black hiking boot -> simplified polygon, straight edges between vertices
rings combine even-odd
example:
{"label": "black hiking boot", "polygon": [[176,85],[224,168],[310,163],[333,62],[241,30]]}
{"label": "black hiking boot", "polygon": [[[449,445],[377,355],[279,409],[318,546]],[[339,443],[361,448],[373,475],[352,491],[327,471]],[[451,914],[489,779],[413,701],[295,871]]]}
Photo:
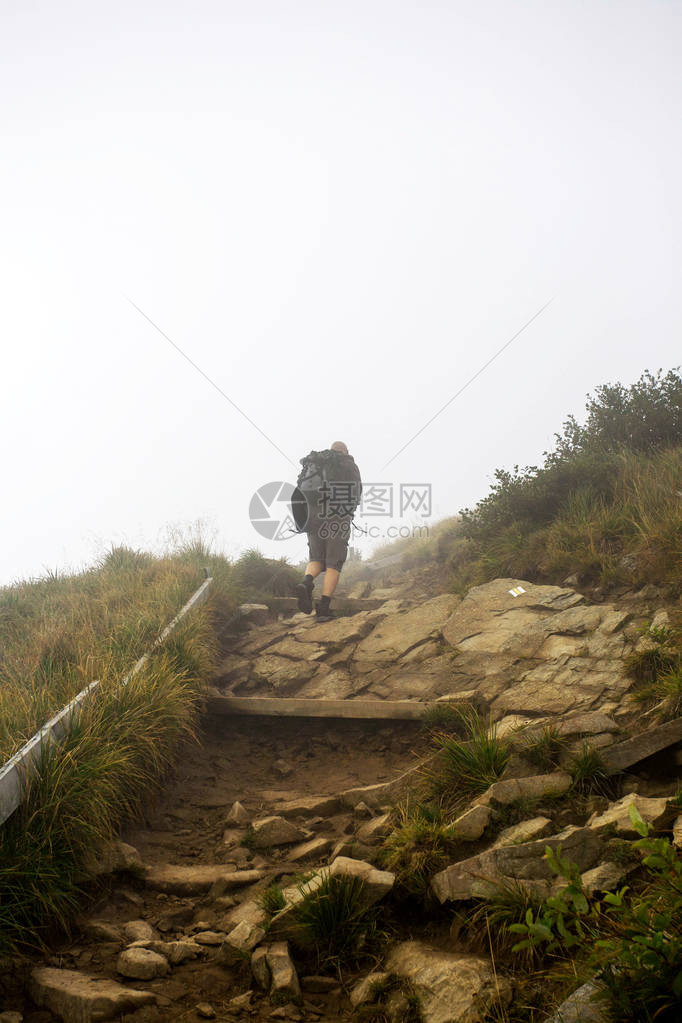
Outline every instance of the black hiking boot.
{"label": "black hiking boot", "polygon": [[317,603],[316,610],[316,620],[319,622],[326,622],[334,620],[336,616],[329,606],[329,602],[323,599]]}
{"label": "black hiking boot", "polygon": [[295,592],[298,602],[298,607],[300,611],[309,614],[312,612],[313,608],[312,588],[302,582],[297,585]]}

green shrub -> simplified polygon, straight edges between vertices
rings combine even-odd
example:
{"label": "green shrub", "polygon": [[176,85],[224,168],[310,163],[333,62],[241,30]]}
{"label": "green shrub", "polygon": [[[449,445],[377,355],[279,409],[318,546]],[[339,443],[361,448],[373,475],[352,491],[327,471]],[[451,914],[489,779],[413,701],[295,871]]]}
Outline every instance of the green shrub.
{"label": "green shrub", "polygon": [[652,839],[635,806],[630,807],[630,817],[641,838],[634,846],[643,854],[642,862],[647,874],[647,883],[637,893],[625,887],[590,904],[581,884],[579,869],[562,858],[559,851],[546,850],[546,856],[555,871],[569,883],[555,896],[546,900],[538,912],[529,911],[524,922],[510,925],[510,931],[524,936],[514,948],[518,951],[540,948],[569,958],[581,950],[588,967],[597,974],[610,1018],[625,1023],[676,1023],[682,1016],[682,861],[677,850],[667,838]]}

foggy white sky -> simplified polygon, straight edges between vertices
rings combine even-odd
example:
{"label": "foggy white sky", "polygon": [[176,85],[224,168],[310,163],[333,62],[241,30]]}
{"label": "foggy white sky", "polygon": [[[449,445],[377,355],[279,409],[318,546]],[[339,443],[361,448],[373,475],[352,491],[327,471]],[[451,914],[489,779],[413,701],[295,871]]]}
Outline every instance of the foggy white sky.
{"label": "foggy white sky", "polygon": [[[261,543],[247,520],[250,494],[267,480],[295,478],[295,471],[125,301],[135,301],[293,460],[338,438],[346,440],[367,481],[432,482],[435,518],[483,497],[495,466],[536,463],[567,413],[582,411],[585,394],[607,380],[633,381],[646,368],[671,367],[681,360],[681,7],[673,2],[348,2],[54,2],[3,0],[0,4],[0,113],[2,157],[0,279],[2,477],[0,583],[83,562],[111,543],[158,544],[168,526],[204,519],[228,554],[256,543],[265,553],[302,558],[305,542]],[[383,475],[379,469],[460,386],[553,295],[555,302]]]}

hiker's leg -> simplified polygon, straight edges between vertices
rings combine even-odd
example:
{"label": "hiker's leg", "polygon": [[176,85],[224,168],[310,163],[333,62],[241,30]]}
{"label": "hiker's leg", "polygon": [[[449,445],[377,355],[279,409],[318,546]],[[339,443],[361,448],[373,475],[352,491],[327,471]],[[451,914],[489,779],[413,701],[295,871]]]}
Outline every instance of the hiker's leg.
{"label": "hiker's leg", "polygon": [[323,584],[322,593],[323,597],[327,597],[331,598],[339,581],[340,571],[331,567],[327,567]]}
{"label": "hiker's leg", "polygon": [[311,561],[307,564],[305,575],[309,575],[315,578],[321,574],[324,569],[323,563],[319,561]]}

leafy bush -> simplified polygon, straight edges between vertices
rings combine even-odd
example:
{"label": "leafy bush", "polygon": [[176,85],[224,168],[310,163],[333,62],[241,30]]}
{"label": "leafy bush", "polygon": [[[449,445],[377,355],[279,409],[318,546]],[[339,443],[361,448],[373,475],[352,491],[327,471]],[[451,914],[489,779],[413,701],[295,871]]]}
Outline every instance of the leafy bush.
{"label": "leafy bush", "polygon": [[647,884],[637,893],[625,887],[590,904],[581,883],[579,869],[562,858],[559,851],[546,850],[546,856],[555,870],[568,884],[556,896],[546,900],[538,912],[528,911],[525,922],[510,925],[510,931],[524,936],[515,948],[518,952],[540,947],[568,957],[575,950],[587,950],[587,965],[597,973],[611,1018],[626,1023],[641,1023],[655,1020],[659,1023],[676,1023],[682,1016],[682,861],[677,850],[667,838],[652,838],[636,807],[630,806],[630,817],[641,838],[634,846],[643,854],[642,862],[647,874]]}
{"label": "leafy bush", "polygon": [[551,452],[545,452],[544,465],[495,471],[491,492],[474,507],[461,512],[457,543],[450,546],[456,589],[503,575],[534,579],[557,578],[576,571],[585,581],[668,579],[679,582],[682,571],[682,512],[678,495],[682,456],[682,380],[677,369],[664,374],[645,374],[628,389],[619,384],[600,386],[587,403],[587,419],[582,426],[570,415]]}

